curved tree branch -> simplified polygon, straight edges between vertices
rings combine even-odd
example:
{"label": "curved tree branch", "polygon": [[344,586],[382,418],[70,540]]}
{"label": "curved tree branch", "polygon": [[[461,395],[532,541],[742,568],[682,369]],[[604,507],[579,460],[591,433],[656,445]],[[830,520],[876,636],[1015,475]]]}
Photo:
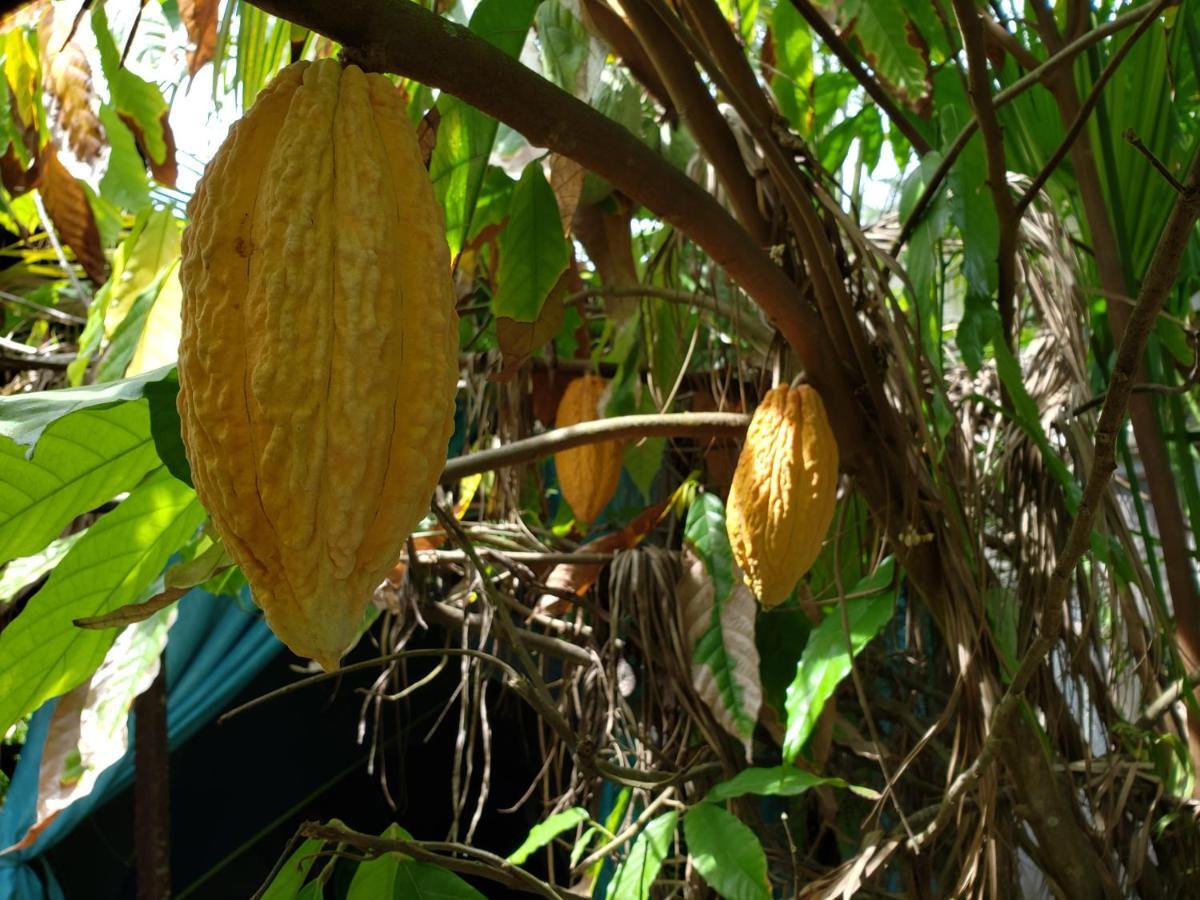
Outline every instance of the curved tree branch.
{"label": "curved tree branch", "polygon": [[460,456],[448,461],[442,475],[442,482],[449,482],[468,476],[541,458],[570,448],[609,440],[651,437],[693,437],[740,436],[749,424],[750,416],[745,414],[712,412],[708,413],[690,413],[635,415],[595,420],[553,430],[537,436],[509,443],[500,447]]}
{"label": "curved tree branch", "polygon": [[337,40],[373,69],[401,74],[450,93],[520,132],[532,143],[570,157],[650,209],[703,248],[769,315],[817,381],[840,381],[836,363],[825,351],[820,320],[795,286],[742,226],[706,191],[620,125],[564,91],[465,28],[405,0],[346,0],[335,4],[320,0],[251,0],[256,7]]}

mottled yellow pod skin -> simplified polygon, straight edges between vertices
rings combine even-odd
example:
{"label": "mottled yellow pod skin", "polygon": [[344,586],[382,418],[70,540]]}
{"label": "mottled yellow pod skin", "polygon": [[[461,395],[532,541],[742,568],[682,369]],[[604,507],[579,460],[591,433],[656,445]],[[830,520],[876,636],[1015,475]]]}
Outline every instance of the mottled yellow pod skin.
{"label": "mottled yellow pod skin", "polygon": [[[566,450],[555,454],[555,465],[562,494],[579,523],[590,523],[596,518],[616,493],[623,461],[623,449],[620,441],[604,441]],[[603,417],[600,405],[608,386],[605,378],[595,375],[584,375],[567,383],[556,413],[555,428],[562,428]]]}
{"label": "mottled yellow pod skin", "polygon": [[770,608],[784,601],[818,557],[835,508],[839,452],[820,395],[807,384],[791,389],[784,385],[768,391],[754,413],[738,461],[728,499],[726,523],[734,557],[749,586],[764,607]]}
{"label": "mottled yellow pod skin", "polygon": [[195,487],[234,560],[241,566],[272,631],[296,653],[333,669],[355,639],[368,601],[424,513],[444,464],[453,418],[457,365],[457,320],[442,218],[412,128],[395,88],[385,78],[327,59],[293,64],[279,74],[231,131],[197,186],[182,247],[183,324],[179,358],[179,410]]}

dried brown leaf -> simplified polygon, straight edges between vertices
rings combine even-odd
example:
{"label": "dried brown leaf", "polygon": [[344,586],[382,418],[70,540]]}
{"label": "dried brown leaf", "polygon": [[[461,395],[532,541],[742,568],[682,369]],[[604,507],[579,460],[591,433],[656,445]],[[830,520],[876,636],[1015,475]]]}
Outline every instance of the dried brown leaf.
{"label": "dried brown leaf", "polygon": [[586,172],[583,166],[568,157],[558,154],[552,154],[550,158],[550,183],[555,195],[559,209],[564,234],[568,234],[582,193]]}
{"label": "dried brown leaf", "polygon": [[82,184],[70,174],[58,157],[56,145],[52,141],[44,147],[41,153],[43,168],[37,185],[47,212],[62,241],[71,249],[88,276],[96,283],[102,283],[107,277],[108,264],[102,249],[95,217]]}
{"label": "dried brown leaf", "polygon": [[[664,501],[647,508],[622,529],[581,545],[576,550],[581,553],[606,553],[635,548],[655,526],[667,509],[668,501]],[[596,582],[604,568],[603,563],[559,563],[551,572],[546,581],[546,586],[561,591],[567,591],[582,596]],[[538,610],[553,615],[565,611],[567,605],[560,597],[547,593],[539,599]]]}
{"label": "dried brown leaf", "polygon": [[78,159],[87,163],[95,162],[103,148],[105,137],[103,128],[93,108],[95,96],[90,65],[83,50],[71,37],[72,23],[70,19],[52,16],[49,9],[38,30],[43,60],[48,60],[43,73],[43,85],[51,101],[51,112],[58,127],[65,134],[67,144]]}
{"label": "dried brown leaf", "polygon": [[184,23],[192,46],[187,55],[189,74],[194,76],[205,63],[212,59],[216,44],[219,0],[179,0],[178,7],[181,19]]}
{"label": "dried brown leaf", "polygon": [[[696,660],[695,651],[702,638],[714,627],[713,610],[717,600],[715,585],[703,560],[685,544],[682,573],[677,588],[677,599],[690,651],[692,682],[697,694],[709,708],[717,722],[744,745],[748,761],[751,757],[753,726],[761,709],[763,696],[759,670],[760,659],[755,639],[757,603],[753,594],[739,579],[721,607],[719,621],[722,660]],[[720,676],[727,675],[735,688],[737,709],[732,709]],[[725,672],[718,673],[709,662],[716,662],[727,667]]]}

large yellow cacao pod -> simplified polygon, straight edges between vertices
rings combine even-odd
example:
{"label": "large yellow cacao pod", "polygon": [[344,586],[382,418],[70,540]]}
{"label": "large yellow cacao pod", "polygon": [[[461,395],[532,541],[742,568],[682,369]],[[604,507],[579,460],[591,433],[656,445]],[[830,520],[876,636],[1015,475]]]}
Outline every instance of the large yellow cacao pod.
{"label": "large yellow cacao pod", "polygon": [[284,68],[231,131],[197,186],[182,247],[183,326],[179,357],[179,410],[195,487],[233,558],[241,566],[271,629],[296,653],[333,668],[357,636],[366,605],[425,511],[441,471],[452,426],[456,378],[457,322],[443,222],[406,110],[389,80],[327,59]]}
{"label": "large yellow cacao pod", "polygon": [[[603,441],[555,453],[555,465],[562,494],[580,523],[590,523],[596,518],[616,493],[622,467],[623,450],[621,441]],[[604,417],[600,407],[608,386],[605,378],[595,375],[585,375],[568,382],[557,409],[555,428],[561,428]]]}
{"label": "large yellow cacao pod", "polygon": [[764,607],[770,608],[785,600],[819,554],[834,512],[838,471],[838,450],[820,395],[807,384],[791,389],[784,385],[768,391],[754,413],[738,461],[728,499],[726,523],[734,557],[747,582]]}

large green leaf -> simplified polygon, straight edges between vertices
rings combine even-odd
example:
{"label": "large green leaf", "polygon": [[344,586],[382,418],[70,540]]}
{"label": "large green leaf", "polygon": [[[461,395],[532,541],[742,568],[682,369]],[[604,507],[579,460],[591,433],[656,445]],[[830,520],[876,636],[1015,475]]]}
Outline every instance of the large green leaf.
{"label": "large green leaf", "polygon": [[573,828],[588,819],[588,811],[581,807],[574,807],[553,815],[533,827],[523,843],[508,858],[508,862],[518,865],[524,864],[530,855],[547,844],[560,834]]}
{"label": "large green leaf", "polygon": [[101,197],[127,210],[136,212],[150,205],[150,185],[144,162],[138,152],[134,135],[120,118],[116,110],[110,104],[100,104],[99,117],[111,148],[105,172],[98,185]]}
{"label": "large green leaf", "polygon": [[46,700],[70,690],[90,676],[103,659],[115,637],[116,631],[79,629],[72,624],[74,619],[104,614],[136,601],[161,573],[170,556],[189,539],[206,516],[193,491],[160,467],[138,486],[117,509],[101,518],[71,550],[21,613],[0,634],[0,734]]}
{"label": "large green leaf", "polygon": [[5,437],[29,449],[27,455],[32,452],[46,428],[58,420],[85,409],[99,410],[146,396],[150,385],[171,376],[173,369],[165,367],[119,381],[74,388],[44,391],[0,397],[0,437]]}
{"label": "large green leaf", "polygon": [[[347,900],[376,900],[397,896],[398,878],[399,868],[408,860],[398,854],[386,853],[374,859],[360,863],[356,869],[347,894]],[[392,823],[382,832],[381,837],[396,840],[412,840],[411,834],[397,824]]]}
{"label": "large green leaf", "polygon": [[164,126],[168,106],[157,86],[138,76],[121,64],[121,56],[109,27],[104,4],[95,4],[91,12],[92,28],[101,62],[101,67],[108,84],[111,104],[119,112],[133,120],[142,133],[146,151],[155,164],[161,164],[166,161],[168,150]]}
{"label": "large green leaf", "polygon": [[772,76],[771,86],[781,112],[801,134],[808,134],[805,118],[811,110],[810,91],[813,75],[812,36],[806,23],[792,3],[786,1],[777,3],[773,14],[772,27],[778,72]]}
{"label": "large green leaf", "polygon": [[650,889],[660,870],[671,844],[679,814],[673,810],[650,821],[636,839],[628,855],[618,868],[608,888],[607,895],[608,900],[648,900]]}
{"label": "large green leaf", "polygon": [[845,788],[846,782],[837,778],[824,778],[789,765],[770,768],[749,768],[741,771],[731,779],[714,786],[703,799],[709,802],[720,802],[749,794],[764,796],[797,796],[816,786],[827,785]]}
{"label": "large green leaf", "polygon": [[313,838],[303,841],[288,858],[262,895],[262,900],[296,900],[311,868],[325,844],[323,840]]}
{"label": "large green leaf", "polygon": [[[414,860],[399,853],[387,853],[377,858],[359,863],[347,894],[347,900],[444,900],[482,900],[483,895],[457,875],[437,865]],[[412,841],[411,834],[394,822],[381,834],[383,838]]]}
{"label": "large green leaf", "polygon": [[764,849],[752,830],[731,813],[713,803],[701,803],[688,811],[684,817],[683,824],[689,855],[695,867],[707,884],[727,900],[770,900],[771,893],[767,876],[767,864]]}
{"label": "large green leaf", "polygon": [[927,81],[928,61],[925,56],[925,43],[909,20],[902,4],[894,0],[853,0],[842,5],[842,16],[855,19],[855,31],[871,65],[886,81],[901,91],[909,102],[914,103],[928,95],[930,87]]}
{"label": "large green leaf", "polygon": [[[445,214],[446,235],[452,257],[460,252],[469,232],[485,170],[498,131],[498,122],[452,96],[444,95],[438,101],[440,117],[437,142],[430,163],[430,177]],[[521,50],[539,0],[482,0],[470,19],[470,29],[511,56],[516,56]]]}
{"label": "large green leaf", "polygon": [[453,872],[434,864],[411,860],[407,860],[398,868],[395,892],[392,896],[394,900],[487,900],[481,893]]}
{"label": "large green leaf", "polygon": [[786,697],[787,720],[783,748],[784,762],[791,763],[800,752],[811,733],[826,703],[844,677],[851,671],[852,654],[857,655],[880,631],[890,618],[894,598],[893,583],[894,562],[889,558],[876,572],[861,581],[849,592],[859,598],[846,602],[851,644],[848,650],[841,614],[835,609],[813,630],[805,647]]}
{"label": "large green leaf", "polygon": [[[53,540],[74,517],[97,507],[119,493],[130,489],[158,462],[151,435],[146,401],[135,401],[99,408],[85,408],[57,420],[46,428],[28,460],[24,447],[0,437],[0,562],[35,553]],[[47,392],[28,399],[42,402],[52,394],[69,392]],[[0,405],[0,419],[5,413]]]}
{"label": "large green leaf", "polygon": [[510,318],[518,322],[532,322],[536,320],[551,289],[565,269],[569,260],[569,253],[554,192],[542,173],[540,163],[534,160],[526,166],[510,200],[508,224],[501,234],[499,245],[500,259],[497,290],[492,303],[494,316]]}
{"label": "large green leaf", "polygon": [[748,587],[734,575],[731,549],[726,531],[723,504],[714,493],[699,494],[689,509],[685,532],[685,558],[677,597],[692,650],[693,685],[721,725],[742,742],[749,759],[752,735],[763,700],[755,633],[757,603]]}

